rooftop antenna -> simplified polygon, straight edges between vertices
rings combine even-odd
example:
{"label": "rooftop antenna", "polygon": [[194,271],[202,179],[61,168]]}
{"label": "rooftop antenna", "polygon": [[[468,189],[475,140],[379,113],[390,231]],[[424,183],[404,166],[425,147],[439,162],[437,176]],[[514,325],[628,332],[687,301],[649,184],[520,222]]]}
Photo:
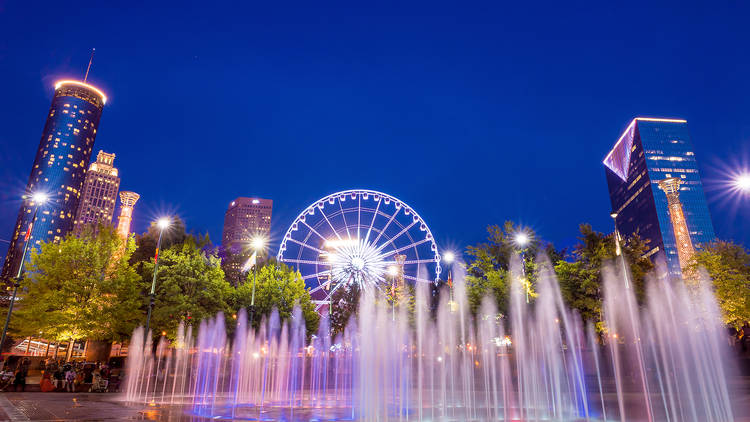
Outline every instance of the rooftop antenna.
{"label": "rooftop antenna", "polygon": [[90,58],[83,82],[85,83],[87,80],[88,75],[92,64],[93,58],[95,52],[95,48],[92,48],[92,50]]}

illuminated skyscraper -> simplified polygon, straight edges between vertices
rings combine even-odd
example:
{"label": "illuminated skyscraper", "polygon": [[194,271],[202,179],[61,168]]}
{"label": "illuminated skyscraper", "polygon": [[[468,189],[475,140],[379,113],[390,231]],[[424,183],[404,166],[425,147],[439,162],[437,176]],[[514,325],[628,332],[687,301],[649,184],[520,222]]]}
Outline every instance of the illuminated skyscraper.
{"label": "illuminated skyscraper", "polygon": [[129,235],[131,226],[133,209],[135,204],[139,200],[140,195],[134,192],[128,191],[122,191],[120,194],[121,203],[120,212],[118,219],[117,231],[120,236],[126,239]]}
{"label": "illuminated skyscraper", "polygon": [[273,201],[269,199],[239,197],[231,202],[225,214],[222,239],[222,245],[225,256],[223,263],[225,273],[230,280],[236,280],[243,265],[243,259],[250,256],[250,241],[257,236],[268,238],[270,232]]}
{"label": "illuminated skyscraper", "polygon": [[14,276],[20,263],[23,246],[24,231],[29,225],[33,211],[30,201],[30,195],[35,192],[46,192],[49,196],[49,200],[38,214],[30,240],[32,247],[37,245],[40,241],[59,240],[71,231],[80,200],[82,190],[106,96],[96,87],[82,82],[69,80],[56,82],[55,91],[28,182],[24,201],[19,212],[2,272],[3,278]]}
{"label": "illuminated skyscraper", "polygon": [[[617,213],[616,224],[620,233],[626,237],[638,233],[648,246],[647,257],[663,254],[672,274],[681,274],[679,245],[691,244],[690,249],[715,241],[715,235],[690,138],[686,120],[672,119],[636,118],[629,124],[604,161],[612,208]],[[674,206],[658,185],[666,179],[679,179],[679,184],[673,181],[666,186],[676,199],[678,192],[682,217],[676,213]],[[674,212],[680,226],[687,227],[688,238],[674,228],[673,220],[670,216],[670,208]]]}
{"label": "illuminated skyscraper", "polygon": [[79,235],[87,225],[95,226],[99,223],[110,224],[113,217],[117,194],[119,189],[120,181],[117,168],[112,165],[116,155],[100,151],[95,162],[91,164],[85,178],[80,201],[74,223],[74,233]]}

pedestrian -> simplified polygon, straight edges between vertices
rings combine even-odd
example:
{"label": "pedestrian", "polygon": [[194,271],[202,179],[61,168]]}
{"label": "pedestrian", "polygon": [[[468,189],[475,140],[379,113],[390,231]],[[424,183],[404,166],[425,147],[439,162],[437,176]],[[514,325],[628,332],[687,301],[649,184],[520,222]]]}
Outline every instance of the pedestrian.
{"label": "pedestrian", "polygon": [[25,391],[26,377],[26,373],[23,368],[24,367],[21,367],[16,370],[14,381],[14,391],[19,391],[19,387],[21,392]]}
{"label": "pedestrian", "polygon": [[55,387],[52,382],[51,371],[47,370],[45,370],[42,375],[42,378],[40,382],[40,390],[43,392],[50,392],[55,390]]}
{"label": "pedestrian", "polygon": [[56,370],[54,372],[53,376],[55,388],[57,390],[63,389],[64,387],[64,379],[65,377],[64,370],[58,366]]}
{"label": "pedestrian", "polygon": [[65,374],[65,390],[68,392],[74,392],[74,382],[76,378],[76,372],[74,371],[72,366],[70,367],[69,367]]}

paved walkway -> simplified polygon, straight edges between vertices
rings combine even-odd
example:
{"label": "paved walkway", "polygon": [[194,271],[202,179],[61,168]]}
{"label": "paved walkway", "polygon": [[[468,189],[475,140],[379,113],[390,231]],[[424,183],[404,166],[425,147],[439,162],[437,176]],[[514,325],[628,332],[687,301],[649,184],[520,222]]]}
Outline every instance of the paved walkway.
{"label": "paved walkway", "polygon": [[79,420],[117,420],[150,419],[140,408],[129,406],[122,402],[112,400],[116,397],[111,394],[77,393],[38,393],[34,392],[20,393],[0,393],[0,420],[15,421],[26,421],[31,420],[40,421]]}

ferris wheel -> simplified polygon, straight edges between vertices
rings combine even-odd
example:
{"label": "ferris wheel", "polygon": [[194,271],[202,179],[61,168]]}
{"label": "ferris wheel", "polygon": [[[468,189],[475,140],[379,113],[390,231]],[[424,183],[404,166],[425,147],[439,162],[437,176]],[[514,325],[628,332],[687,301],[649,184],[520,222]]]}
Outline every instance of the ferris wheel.
{"label": "ferris wheel", "polygon": [[433,236],[428,226],[416,211],[399,199],[377,191],[357,189],[338,192],[327,196],[308,206],[293,222],[283,237],[278,253],[277,259],[300,272],[318,309],[330,304],[330,298],[338,288],[356,283],[362,289],[383,289],[395,283],[435,282],[441,273],[440,256]]}

